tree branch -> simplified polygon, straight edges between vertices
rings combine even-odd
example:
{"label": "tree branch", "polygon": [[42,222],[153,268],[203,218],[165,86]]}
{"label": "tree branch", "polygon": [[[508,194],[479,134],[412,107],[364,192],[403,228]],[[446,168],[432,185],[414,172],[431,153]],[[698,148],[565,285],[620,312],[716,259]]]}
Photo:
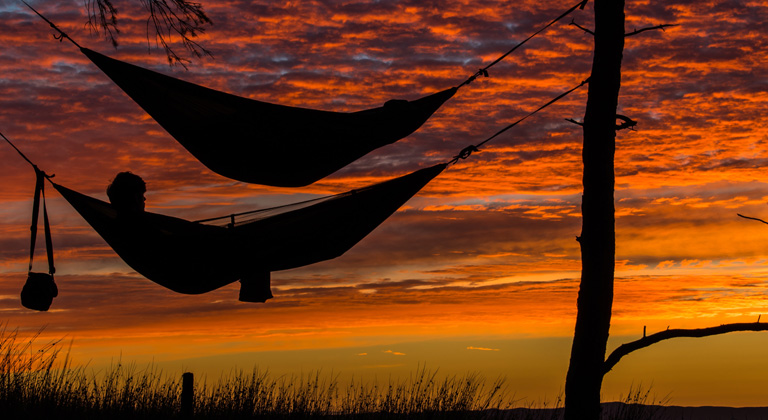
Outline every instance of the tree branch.
{"label": "tree branch", "polygon": [[572,123],[583,127],[584,125],[584,123],[583,122],[579,122],[571,118],[566,118],[565,120]]}
{"label": "tree branch", "polygon": [[574,19],[573,18],[569,25],[573,25],[585,32],[593,36],[596,34],[592,31],[588,29],[583,27],[576,23]]}
{"label": "tree branch", "polygon": [[663,32],[664,28],[668,28],[666,27],[680,26],[676,24],[662,24],[654,26],[644,28],[637,30],[639,29],[636,29],[632,32],[626,34],[623,36],[627,37],[639,34],[646,31],[661,29]]}
{"label": "tree branch", "polygon": [[624,121],[620,124],[616,125],[616,131],[626,129],[634,130],[633,126],[634,128],[637,124],[637,121],[635,121],[626,116],[620,114],[616,114],[616,118],[622,121]]}
{"label": "tree branch", "polygon": [[[198,57],[205,55],[211,56],[210,52],[193,39],[204,33],[207,25],[213,24],[204,11],[202,5],[191,0],[131,0],[140,3],[148,13],[147,23],[147,38],[148,44],[154,32],[155,43],[163,48],[170,64],[183,64],[190,61],[179,55],[169,43],[178,37],[184,49]],[[118,10],[113,4],[113,0],[84,0],[88,18],[88,25],[95,31],[103,31],[105,37],[116,47],[118,33]]]}
{"label": "tree branch", "polygon": [[603,365],[603,374],[607,373],[625,356],[634,351],[638,350],[667,339],[682,337],[689,337],[698,338],[740,331],[768,331],[768,323],[760,323],[758,317],[758,322],[752,323],[740,323],[724,324],[719,326],[699,329],[670,329],[646,336],[638,340],[623,344],[614,350],[605,361]]}
{"label": "tree branch", "polygon": [[163,47],[165,51],[170,64],[180,64],[185,67],[184,63],[190,61],[175,53],[168,43],[173,37],[174,32],[180,39],[184,48],[198,57],[205,55],[212,56],[211,52],[192,39],[205,32],[204,24],[213,24],[203,10],[201,4],[192,2],[188,0],[141,0],[150,16],[147,20],[147,38],[149,39],[150,33],[149,29],[150,25],[154,27],[154,31],[156,43]]}
{"label": "tree branch", "polygon": [[109,40],[114,47],[118,47],[117,36],[119,33],[117,15],[117,10],[112,4],[110,0],[86,0],[85,5],[88,16],[88,24],[92,30],[98,32],[99,28],[103,30],[105,38]]}
{"label": "tree branch", "polygon": [[747,216],[745,216],[741,214],[737,213],[737,216],[747,219],[754,220],[761,222],[765,224],[768,224],[768,222],[765,221],[761,219]]}

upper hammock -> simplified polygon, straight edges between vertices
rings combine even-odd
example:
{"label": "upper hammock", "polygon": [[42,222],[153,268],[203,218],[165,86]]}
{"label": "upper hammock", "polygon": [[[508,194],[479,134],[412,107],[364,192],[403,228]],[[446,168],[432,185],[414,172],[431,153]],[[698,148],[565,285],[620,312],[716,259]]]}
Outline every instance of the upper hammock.
{"label": "upper hammock", "polygon": [[285,187],[296,187],[310,184],[348,165],[371,151],[404,138],[415,131],[461,87],[470,83],[481,75],[488,75],[487,70],[533,37],[578,8],[583,9],[588,0],[582,0],[506,53],[459,85],[413,101],[399,100],[388,101],[381,107],[351,113],[325,111],[267,103],[210,89],[114,59],[80,46],[51,22],[30,6],[32,10],[59,32],[58,39],[68,39],[196,158],[211,170],[223,176],[245,182]]}

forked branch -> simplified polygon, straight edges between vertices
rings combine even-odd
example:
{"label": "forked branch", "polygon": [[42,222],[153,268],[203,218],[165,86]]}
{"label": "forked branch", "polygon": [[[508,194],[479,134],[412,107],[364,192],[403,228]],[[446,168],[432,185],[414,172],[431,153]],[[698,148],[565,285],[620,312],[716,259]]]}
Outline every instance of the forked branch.
{"label": "forked branch", "polygon": [[593,36],[595,35],[594,31],[588,29],[576,23],[574,19],[573,18],[569,25],[573,25],[585,32]]}
{"label": "forked branch", "polygon": [[[628,37],[632,36],[637,35],[644,32],[654,30],[660,30],[664,31],[664,29],[668,27],[679,26],[676,24],[659,24],[661,25],[652,26],[639,29],[635,29],[635,30],[629,33],[624,34],[624,37]],[[576,23],[574,19],[569,24],[575,26],[581,30],[595,37],[595,32],[582,26]]]}
{"label": "forked branch", "polygon": [[660,30],[664,31],[664,29],[668,27],[679,26],[676,24],[662,24],[654,26],[653,26],[640,29],[635,29],[633,32],[627,33],[623,36],[628,37],[633,36],[641,33],[644,32],[652,30]]}
{"label": "forked branch", "polygon": [[603,364],[603,374],[608,373],[622,358],[630,353],[667,339],[682,337],[687,337],[698,338],[734,332],[745,331],[768,331],[768,323],[760,323],[758,317],[758,322],[752,323],[738,323],[726,324],[714,327],[695,329],[670,329],[649,335],[638,340],[623,344],[614,350],[608,357]]}

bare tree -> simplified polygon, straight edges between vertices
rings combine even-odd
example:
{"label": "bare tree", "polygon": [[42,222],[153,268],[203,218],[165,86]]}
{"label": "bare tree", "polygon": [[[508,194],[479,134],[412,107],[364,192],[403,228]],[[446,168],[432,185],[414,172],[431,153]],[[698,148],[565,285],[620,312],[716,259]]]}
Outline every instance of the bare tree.
{"label": "bare tree", "polygon": [[[621,82],[621,65],[625,38],[656,29],[663,29],[671,25],[659,25],[624,33],[624,0],[594,0],[595,27],[593,31],[572,23],[593,36],[595,45],[584,123],[576,123],[583,126],[583,195],[582,206],[583,224],[581,236],[577,238],[580,244],[582,256],[582,274],[577,304],[578,310],[570,362],[565,384],[565,420],[600,419],[600,393],[604,375],[611,370],[622,357],[663,340],[680,337],[703,337],[737,331],[768,331],[768,324],[752,323],[723,325],[709,328],[668,330],[647,336],[643,332],[643,338],[620,346],[605,358],[610,326],[613,297],[615,257],[614,160],[616,130],[634,127],[637,123],[628,117],[617,114],[618,98]],[[617,119],[623,122],[617,125]]]}
{"label": "bare tree", "polygon": [[582,256],[582,274],[577,304],[578,310],[570,362],[565,384],[565,416],[567,420],[598,419],[600,414],[600,392],[603,378],[602,371],[609,332],[613,298],[615,253],[614,160],[617,109],[621,78],[621,65],[624,43],[624,0],[595,0],[593,4],[595,12],[594,47],[593,63],[583,127],[583,194],[582,205],[583,225],[581,235],[577,238],[580,244]]}
{"label": "bare tree", "polygon": [[[153,36],[156,44],[163,48],[170,64],[183,64],[190,61],[179,54],[169,45],[177,36],[185,49],[196,56],[211,55],[209,51],[193,39],[205,32],[205,26],[213,24],[200,4],[186,0],[134,0],[141,4],[148,14],[147,21],[147,38],[148,44]],[[101,32],[114,46],[118,45],[119,26],[118,11],[112,0],[85,0],[85,5],[89,20],[89,24],[96,32]]]}

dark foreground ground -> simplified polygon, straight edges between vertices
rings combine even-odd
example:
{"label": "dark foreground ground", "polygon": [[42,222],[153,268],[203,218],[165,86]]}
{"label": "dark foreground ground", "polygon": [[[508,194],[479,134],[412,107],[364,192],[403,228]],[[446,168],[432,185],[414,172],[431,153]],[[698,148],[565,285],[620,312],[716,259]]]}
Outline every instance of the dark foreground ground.
{"label": "dark foreground ground", "polygon": [[[413,413],[379,413],[336,415],[319,415],[294,413],[283,415],[272,413],[266,413],[259,415],[245,415],[241,413],[195,413],[190,417],[184,416],[177,412],[163,414],[151,412],[132,412],[76,411],[62,410],[51,407],[38,407],[31,409],[10,409],[0,406],[0,420],[75,419],[82,420],[113,419],[117,420],[128,419],[160,419],[165,420],[222,419],[297,420],[301,419],[334,420],[556,420],[563,419],[563,409],[535,409],[519,408],[504,410],[495,410],[460,412],[448,411]],[[768,420],[768,407],[751,407],[743,408],[721,407],[706,407],[653,406],[619,403],[603,403],[603,420]]]}
{"label": "dark foreground ground", "polygon": [[[706,406],[700,407],[690,407],[666,406],[664,407],[654,407],[659,410],[654,414],[653,419],[668,420],[768,420],[768,407],[748,407],[742,408]],[[603,405],[607,411],[614,409],[610,406],[618,403],[610,403]],[[768,403],[768,390],[766,402]]]}
{"label": "dark foreground ground", "polygon": [[[768,420],[768,407],[748,407],[742,408],[709,406],[695,407],[667,406],[652,406],[636,404],[628,404],[617,402],[603,404],[603,420]],[[562,420],[562,408],[554,409],[536,409],[532,410],[520,408],[519,409],[505,410],[507,416],[502,415],[498,417],[513,420],[519,419],[532,420]]]}

